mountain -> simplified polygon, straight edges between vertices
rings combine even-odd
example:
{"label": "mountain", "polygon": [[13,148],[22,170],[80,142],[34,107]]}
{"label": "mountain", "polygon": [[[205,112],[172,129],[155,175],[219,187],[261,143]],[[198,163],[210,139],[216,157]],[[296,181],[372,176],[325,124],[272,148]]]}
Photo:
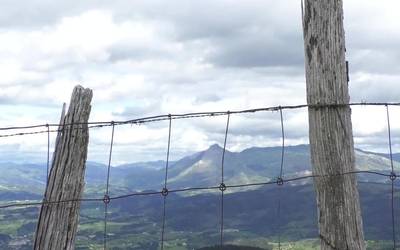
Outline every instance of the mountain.
{"label": "mountain", "polygon": [[[224,181],[227,185],[244,184],[274,180],[279,176],[281,161],[281,147],[252,147],[239,152],[231,152],[226,149],[224,167]],[[185,157],[169,164],[168,185],[170,189],[190,187],[219,186],[221,180],[221,165],[223,149],[216,143],[205,150]],[[152,190],[160,190],[163,186],[165,174],[165,161],[152,161],[127,164],[112,167],[110,173],[110,189],[111,195],[125,194],[133,191]],[[38,164],[20,164],[9,162],[0,164],[0,170],[3,176],[0,180],[0,191],[15,192],[24,192],[42,194],[45,186],[46,166]],[[298,177],[311,174],[309,145],[285,146],[283,168],[284,178]],[[86,195],[99,195],[104,192],[107,172],[107,165],[94,162],[87,162],[85,179],[86,183]],[[387,155],[379,154],[360,150],[356,150],[356,167],[360,170],[378,171],[387,173],[391,172],[390,161]],[[359,174],[359,181],[384,182],[389,181],[385,177],[367,174]],[[400,162],[394,161],[394,168],[398,173],[400,169]],[[309,179],[305,181],[292,184],[299,184],[308,183]]]}
{"label": "mountain", "polygon": [[[224,174],[224,182],[227,184],[246,184],[254,182],[262,182],[274,180],[279,176],[280,171],[282,147],[252,147],[239,152],[231,152],[227,150],[225,153]],[[213,186],[218,185],[221,181],[221,161],[223,150],[221,147],[215,144],[210,147],[206,150],[184,158],[171,165],[169,172],[169,177],[168,182],[170,187],[175,188],[207,186]],[[311,167],[309,145],[285,146],[283,168],[284,178],[289,178],[307,175],[311,175]],[[390,160],[385,156],[370,152],[360,150],[356,150],[356,168],[360,170],[377,171],[390,173]],[[379,176],[365,174],[359,174],[359,181],[369,181],[384,182],[388,180]],[[396,171],[400,171],[400,162],[394,162],[394,167]]]}
{"label": "mountain", "polygon": [[21,164],[10,162],[0,162],[0,171],[1,175],[0,182],[0,192],[26,191],[36,193],[43,193],[46,182],[46,166],[43,164]]}
{"label": "mountain", "polygon": [[[224,202],[224,236],[227,244],[259,247],[268,249],[268,242],[275,242],[280,234],[283,241],[294,241],[318,237],[316,207],[314,190],[310,180],[290,183],[282,186],[272,185],[262,186],[254,190],[244,189],[227,189]],[[218,244],[220,216],[220,192],[203,191],[184,195],[170,192],[166,204],[166,238],[172,249],[197,249]],[[161,195],[131,197],[111,201],[109,208],[109,238],[111,249],[158,249],[163,202]],[[359,176],[359,190],[366,238],[372,240],[384,240],[390,250],[391,224],[391,185],[387,185],[388,177],[363,174]],[[281,162],[281,147],[252,147],[239,152],[226,151],[224,168],[226,184],[241,184],[259,181],[274,180],[279,174]],[[221,182],[221,164],[223,149],[216,144],[206,149],[169,164],[168,188],[216,186]],[[0,203],[15,200],[41,200],[45,183],[46,164],[20,164],[9,162],[0,164]],[[165,161],[153,161],[128,164],[112,167],[110,174],[110,192],[112,196],[145,190],[161,190],[165,174]],[[31,249],[31,239],[36,226],[38,207],[1,210],[0,249]],[[104,203],[100,202],[82,203],[78,240],[76,249],[100,249],[103,238]],[[310,154],[308,145],[286,146],[283,168],[284,178],[310,174]],[[102,197],[105,187],[107,168],[105,164],[87,161],[85,196]],[[356,150],[356,165],[358,169],[390,173],[390,161],[387,155]],[[395,161],[394,166],[398,173],[400,169],[400,163]],[[400,187],[395,181],[395,198]],[[400,214],[400,207],[395,205],[395,215]],[[276,214],[279,203],[281,215]],[[379,245],[376,249],[387,249]],[[16,245],[22,246],[18,248],[9,248]]]}

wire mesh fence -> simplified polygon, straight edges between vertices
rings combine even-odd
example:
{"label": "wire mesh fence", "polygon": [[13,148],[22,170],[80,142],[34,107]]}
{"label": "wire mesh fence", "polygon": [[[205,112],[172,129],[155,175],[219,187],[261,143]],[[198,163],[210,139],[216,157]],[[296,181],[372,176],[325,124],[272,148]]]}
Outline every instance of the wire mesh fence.
{"label": "wire mesh fence", "polygon": [[[220,193],[219,212],[219,247],[224,246],[224,234],[225,230],[224,223],[226,219],[225,211],[227,206],[224,195],[228,190],[233,191],[243,188],[251,188],[276,185],[281,191],[281,187],[288,183],[294,183],[317,178],[330,178],[334,176],[361,175],[371,175],[380,176],[390,181],[391,221],[393,250],[397,247],[396,242],[395,186],[397,175],[394,168],[393,160],[391,126],[389,106],[400,106],[400,103],[363,103],[337,104],[329,104],[282,106],[233,111],[211,112],[202,112],[182,114],[173,114],[152,116],[122,121],[90,122],[86,124],[48,124],[6,127],[0,128],[0,138],[38,134],[47,134],[47,161],[46,165],[47,177],[51,166],[50,153],[50,133],[59,132],[66,128],[73,129],[81,129],[83,125],[87,125],[91,128],[111,127],[111,130],[104,195],[100,197],[90,198],[81,198],[66,200],[45,200],[38,202],[11,202],[0,205],[0,209],[5,209],[25,207],[47,206],[77,202],[87,203],[92,202],[102,202],[104,207],[103,228],[103,248],[107,249],[108,237],[109,206],[120,200],[136,197],[146,197],[159,195],[162,200],[160,210],[162,215],[160,219],[161,230],[159,248],[163,250],[166,239],[166,223],[168,215],[167,207],[169,195],[194,192],[209,191]],[[387,134],[391,169],[384,171],[357,170],[330,175],[324,175],[306,174],[302,176],[285,177],[284,173],[285,159],[285,146],[284,111],[291,109],[315,108],[319,109],[326,108],[331,109],[352,106],[381,106],[386,107]],[[109,191],[112,160],[115,128],[120,125],[130,124],[137,125],[157,122],[168,121],[168,139],[166,149],[165,172],[162,189],[158,191],[138,191],[112,196]],[[225,155],[231,116],[238,114],[250,114],[260,112],[271,112],[278,111],[280,119],[281,141],[281,151],[279,175],[265,181],[233,184],[225,182]],[[183,188],[168,188],[171,141],[171,135],[173,131],[173,122],[182,119],[210,118],[218,116],[226,116],[226,122],[220,168],[220,183],[210,186],[194,186]],[[276,215],[278,222],[283,215],[282,210],[282,196],[278,195]],[[281,249],[282,230],[278,227],[278,249]]]}

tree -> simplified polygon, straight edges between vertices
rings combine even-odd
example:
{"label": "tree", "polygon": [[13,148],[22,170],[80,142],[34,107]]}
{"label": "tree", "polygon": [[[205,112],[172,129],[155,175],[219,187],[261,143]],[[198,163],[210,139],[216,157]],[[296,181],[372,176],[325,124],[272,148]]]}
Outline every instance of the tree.
{"label": "tree", "polygon": [[348,249],[352,250],[365,249],[359,199],[356,178],[353,174],[344,174],[355,170],[355,162],[351,116],[351,110],[348,104],[349,98],[345,56],[345,40],[343,24],[343,0],[306,0],[302,7],[303,28],[305,51],[305,61],[307,96],[307,102],[309,106],[309,132],[313,174],[323,176],[315,178],[314,185],[316,190],[318,210],[318,219],[321,244],[321,249],[326,250],[338,249],[343,250]]}

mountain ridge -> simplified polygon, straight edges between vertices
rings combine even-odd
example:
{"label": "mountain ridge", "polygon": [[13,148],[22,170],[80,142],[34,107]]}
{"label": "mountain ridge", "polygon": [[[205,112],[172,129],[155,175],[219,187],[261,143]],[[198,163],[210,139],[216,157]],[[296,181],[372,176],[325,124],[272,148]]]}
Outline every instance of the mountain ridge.
{"label": "mountain ridge", "polygon": [[[280,171],[282,147],[251,147],[238,152],[225,151],[224,174],[224,182],[229,185],[238,184],[246,184],[254,182],[263,182],[276,179],[279,175]],[[217,144],[213,144],[207,149],[184,157],[169,164],[168,183],[168,188],[180,188],[210,186],[215,186],[221,184],[221,169],[223,148]],[[130,163],[112,167],[110,175],[111,191],[115,193],[148,190],[160,190],[163,186],[165,174],[165,161],[158,160],[154,161]],[[26,191],[36,193],[42,193],[45,185],[46,164],[19,164],[10,162],[0,164],[0,170],[3,176],[0,181],[0,190],[11,191]],[[283,178],[291,178],[311,174],[311,166],[309,145],[302,144],[284,147]],[[356,166],[358,170],[365,170],[389,173],[391,169],[388,155],[356,149]],[[94,192],[102,189],[105,184],[107,165],[100,163],[87,161],[85,177],[87,192]],[[381,177],[362,174],[358,180],[383,182],[387,180]],[[394,167],[396,171],[400,171],[400,163],[394,160]]]}

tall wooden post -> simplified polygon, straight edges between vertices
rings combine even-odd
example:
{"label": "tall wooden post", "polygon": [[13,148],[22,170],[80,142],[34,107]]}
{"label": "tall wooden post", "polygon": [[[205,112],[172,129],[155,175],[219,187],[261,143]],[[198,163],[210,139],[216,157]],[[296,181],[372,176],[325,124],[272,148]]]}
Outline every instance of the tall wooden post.
{"label": "tall wooden post", "polygon": [[[314,182],[317,198],[319,221],[319,230],[321,242],[321,249],[326,250],[354,250],[365,249],[362,222],[356,176],[339,174],[355,170],[355,162],[351,116],[351,110],[349,106],[314,107],[309,107],[309,132],[313,173],[317,175],[329,175],[330,177],[316,177]],[[303,8],[303,28],[305,51],[305,62],[307,93],[307,101],[310,105],[341,104],[349,104],[349,98],[345,56],[345,37],[343,25],[343,0],[305,0]]]}
{"label": "tall wooden post", "polygon": [[[91,108],[92,91],[79,86],[74,88],[68,112],[61,120],[60,125],[62,129],[57,138],[55,148],[52,165],[45,193],[45,201],[56,201],[80,199],[82,195],[84,186],[84,177],[88,143],[89,137],[87,124]],[[79,218],[80,202],[66,202],[64,203],[45,204],[41,208],[40,214],[35,237],[34,250],[73,250]]]}

